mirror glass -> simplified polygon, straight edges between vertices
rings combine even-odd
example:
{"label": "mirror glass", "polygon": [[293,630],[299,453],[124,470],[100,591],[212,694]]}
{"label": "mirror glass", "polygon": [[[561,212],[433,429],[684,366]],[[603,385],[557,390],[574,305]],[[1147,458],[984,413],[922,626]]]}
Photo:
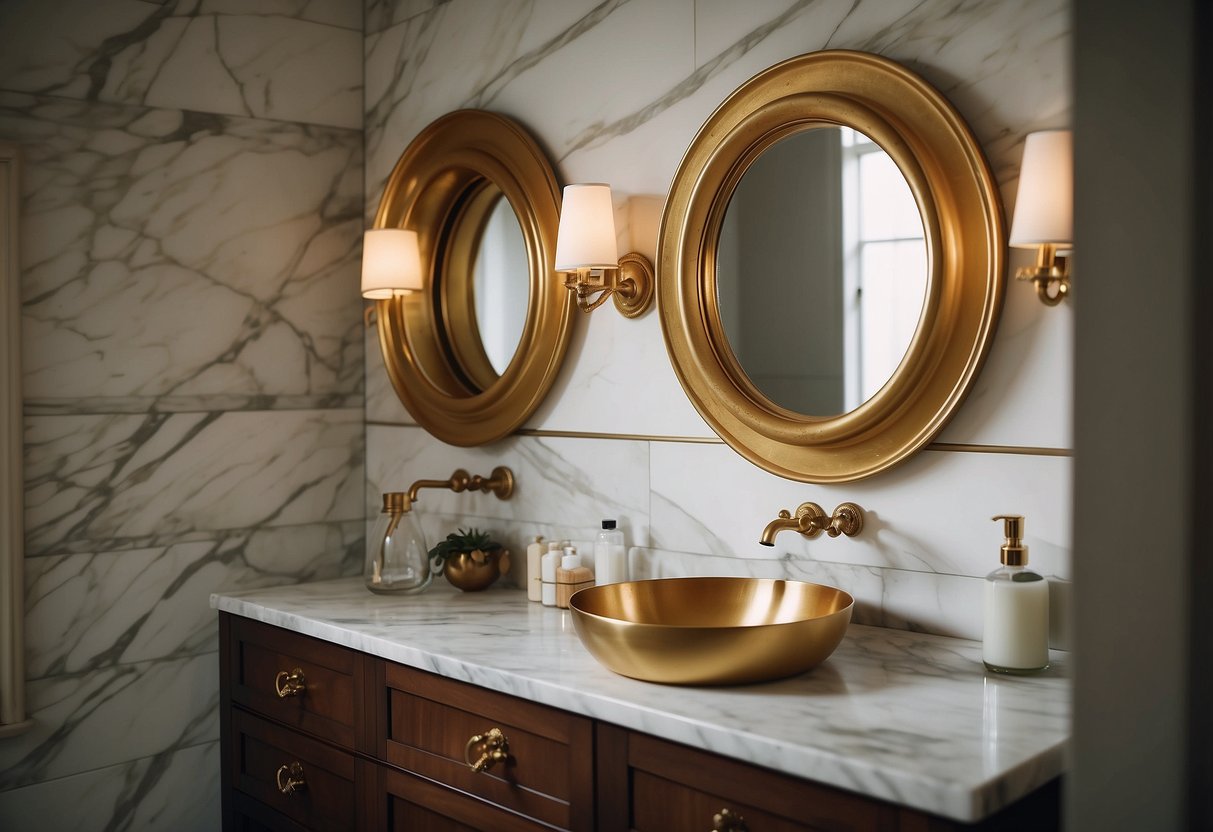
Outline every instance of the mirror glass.
{"label": "mirror glass", "polygon": [[481,231],[473,269],[474,313],[484,351],[498,376],[505,372],[519,344],[527,318],[530,271],[528,255],[520,224],[511,204],[503,196],[498,196]]}
{"label": "mirror glass", "polygon": [[851,128],[826,126],[802,130],[772,144],[749,166],[732,194],[721,225],[716,257],[716,280],[719,317],[731,349],[752,383],[773,403],[798,413],[824,418],[850,412],[873,396],[889,381],[908,350],[922,314],[930,272],[923,223],[910,186],[892,158],[865,134]]}

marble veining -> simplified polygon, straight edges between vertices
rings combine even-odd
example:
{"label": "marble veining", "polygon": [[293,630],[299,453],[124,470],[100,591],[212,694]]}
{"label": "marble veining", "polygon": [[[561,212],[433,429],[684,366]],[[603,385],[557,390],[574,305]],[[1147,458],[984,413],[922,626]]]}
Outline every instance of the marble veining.
{"label": "marble veining", "polygon": [[213,596],[214,607],[416,667],[845,789],[965,821],[978,820],[1060,774],[1069,730],[1069,686],[1064,676],[1065,654],[1053,653],[1055,668],[1038,677],[996,678],[983,673],[978,643],[855,625],[831,659],[809,674],[769,684],[717,689],[670,688],[619,677],[597,664],[578,641],[568,612],[529,603],[518,589],[464,595],[441,583],[422,596],[395,599],[372,595],[355,579]]}
{"label": "marble veining", "polygon": [[39,416],[25,418],[26,555],[138,548],[160,545],[209,530],[292,525],[363,518],[363,460],[361,411],[352,410],[113,415]]}
{"label": "marble veining", "polygon": [[27,558],[25,566],[26,588],[26,672],[29,679],[96,670],[105,666],[215,652],[217,641],[215,617],[207,602],[211,592],[325,579],[361,573],[364,550],[363,522],[351,522],[212,532],[209,540],[179,542],[163,546],[112,552],[95,552]]}
{"label": "marble veining", "polygon": [[217,740],[161,753],[131,761],[5,792],[0,800],[0,826],[9,829],[43,829],[47,830],[94,829],[116,832],[128,830],[163,829],[175,832],[212,832],[220,827],[219,801],[215,798],[219,791],[220,749]]}
{"label": "marble veining", "polygon": [[27,708],[34,723],[33,730],[0,744],[0,792],[199,744],[218,738],[218,663],[215,652],[194,657],[118,665],[84,673],[63,675],[31,682],[27,687]]}
{"label": "marble veining", "polygon": [[0,7],[0,28],[6,32],[6,50],[0,58],[0,86],[7,89],[105,102],[180,107],[200,111],[354,128],[361,128],[361,11],[357,3],[338,0],[172,0],[158,4],[126,0],[10,0]]}
{"label": "marble veining", "polygon": [[[276,396],[305,396],[325,404],[361,393],[362,339],[356,283],[360,243],[361,143],[359,133],[174,110],[105,105],[0,92],[0,136],[22,143],[26,160],[22,198],[23,384],[28,406],[56,409],[63,400],[117,400],[125,408],[144,398],[143,410],[180,408],[180,397],[225,396],[246,407],[277,403]],[[206,326],[196,323],[199,308],[207,309]],[[157,408],[158,397],[169,397],[169,407]],[[132,317],[133,308],[155,311]]]}

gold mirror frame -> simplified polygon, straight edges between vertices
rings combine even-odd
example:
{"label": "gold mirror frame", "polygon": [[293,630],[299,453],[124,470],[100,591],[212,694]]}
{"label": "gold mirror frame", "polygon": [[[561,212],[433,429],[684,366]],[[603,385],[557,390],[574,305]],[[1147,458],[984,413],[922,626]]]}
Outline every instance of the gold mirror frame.
{"label": "gold mirror frame", "polygon": [[[376,303],[380,346],[387,372],[398,397],[419,425],[445,443],[462,446],[480,445],[503,438],[521,426],[547,394],[561,365],[571,332],[572,298],[553,268],[561,192],[554,172],[542,149],[520,125],[498,114],[463,109],[443,116],[426,127],[405,150],[388,179],[374,222],[374,228],[408,228],[417,232],[423,275],[423,290]],[[472,273],[483,225],[495,201],[494,189],[510,202],[521,228],[529,264],[529,297],[524,329],[511,361],[498,377],[480,344],[472,294]]]}
{"label": "gold mirror frame", "polygon": [[[705,122],[686,152],[673,181],[662,219],[658,256],[659,312],[668,352],[680,382],[696,409],[727,444],[758,466],[782,477],[812,483],[846,482],[869,477],[906,460],[938,433],[965,397],[986,357],[1001,309],[1004,287],[1004,224],[998,189],[982,150],[960,115],[940,93],[905,67],[879,56],[850,51],[824,51],[794,58],[767,69],[739,87]],[[818,418],[782,408],[763,395],[747,377],[727,340],[718,310],[715,255],[721,224],[732,193],[751,162],[781,138],[815,126],[849,126],[866,134],[891,155],[910,185],[923,220],[929,265],[926,296],[914,339],[893,376],[874,396],[847,414]]]}

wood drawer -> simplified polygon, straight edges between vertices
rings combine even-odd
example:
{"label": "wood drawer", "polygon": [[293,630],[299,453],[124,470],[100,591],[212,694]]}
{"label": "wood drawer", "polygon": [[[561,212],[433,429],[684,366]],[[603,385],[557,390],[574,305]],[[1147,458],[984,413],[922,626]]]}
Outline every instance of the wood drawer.
{"label": "wood drawer", "polygon": [[[378,758],[498,806],[558,828],[576,830],[593,829],[593,722],[569,713],[383,661],[380,702],[382,730]],[[497,727],[508,739],[508,759],[484,772],[473,772],[464,759],[469,739]]]}
{"label": "wood drawer", "polygon": [[598,725],[598,763],[600,768],[599,819],[600,829],[631,829],[637,832],[665,832],[676,829],[714,829],[713,816],[724,808],[742,819],[751,832],[816,832],[820,830],[897,830],[898,818],[894,807],[837,790],[613,726]]}
{"label": "wood drawer", "polygon": [[[229,671],[231,683],[231,701],[260,714],[350,749],[360,747],[361,723],[364,709],[355,705],[362,702],[363,689],[362,663],[368,659],[362,654],[337,645],[243,618],[232,617],[230,628]],[[283,676],[297,669],[303,674],[302,689],[293,695],[279,696],[275,684],[286,685]]]}
{"label": "wood drawer", "polygon": [[[262,719],[236,708],[231,715],[232,742],[228,750],[226,763],[233,788],[307,829],[322,830],[345,830],[361,828],[355,788],[355,759],[353,755]],[[272,828],[278,826],[266,812],[258,813],[245,802],[243,815],[263,815],[249,819]],[[287,777],[297,777],[305,783],[289,794],[283,793],[279,784]]]}
{"label": "wood drawer", "polygon": [[378,814],[371,822],[371,828],[396,832],[551,832],[548,827],[419,777],[384,766],[368,765],[374,769],[372,776],[377,797],[375,801]]}

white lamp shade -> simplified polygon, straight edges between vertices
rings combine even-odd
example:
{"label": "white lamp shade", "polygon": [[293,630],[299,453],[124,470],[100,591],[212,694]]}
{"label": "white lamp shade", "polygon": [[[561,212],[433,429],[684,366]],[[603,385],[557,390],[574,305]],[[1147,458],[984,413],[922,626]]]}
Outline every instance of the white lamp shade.
{"label": "white lamp shade", "polygon": [[564,187],[555,256],[555,271],[568,271],[587,268],[618,268],[618,255],[610,186],[605,184],[575,184]]}
{"label": "white lamp shade", "polygon": [[1031,133],[1026,139],[1009,245],[1020,247],[1032,247],[1042,244],[1070,245],[1073,241],[1073,149],[1072,132],[1066,129]]}
{"label": "white lamp shade", "polygon": [[413,231],[403,229],[385,228],[367,230],[364,235],[361,286],[361,293],[364,298],[377,300],[390,298],[397,293],[418,290],[423,286],[417,234]]}

